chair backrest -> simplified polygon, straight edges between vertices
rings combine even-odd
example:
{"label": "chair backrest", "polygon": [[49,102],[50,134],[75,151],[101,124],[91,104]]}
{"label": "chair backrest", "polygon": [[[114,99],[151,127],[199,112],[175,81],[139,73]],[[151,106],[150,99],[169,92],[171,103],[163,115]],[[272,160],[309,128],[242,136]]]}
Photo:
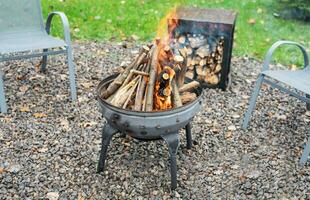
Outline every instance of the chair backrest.
{"label": "chair backrest", "polygon": [[44,27],[41,8],[40,0],[0,0],[0,35],[4,35],[12,33],[29,32],[44,32]]}

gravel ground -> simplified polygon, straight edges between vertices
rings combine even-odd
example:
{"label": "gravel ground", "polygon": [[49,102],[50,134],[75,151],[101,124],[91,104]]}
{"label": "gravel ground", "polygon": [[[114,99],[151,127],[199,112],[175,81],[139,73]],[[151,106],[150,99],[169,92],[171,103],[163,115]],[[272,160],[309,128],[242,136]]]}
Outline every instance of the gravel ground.
{"label": "gravel ground", "polygon": [[170,191],[170,177],[168,167],[168,150],[163,141],[147,142],[140,142],[131,138],[116,136],[110,145],[106,172],[99,174],[95,173],[100,147],[100,131],[104,123],[99,111],[95,96],[95,89],[100,80],[116,71],[121,62],[128,61],[137,50],[136,46],[128,43],[126,48],[119,44],[95,43],[81,43],[74,46],[78,78],[78,101],[74,103],[70,102],[67,70],[63,56],[50,57],[46,75],[37,73],[34,66],[39,60],[8,62],[1,65],[6,73],[5,83],[9,112],[6,116],[0,113],[0,199],[171,199],[310,199],[310,162],[303,168],[297,165],[309,133],[310,114],[303,103],[294,98],[264,86],[262,91],[263,95],[259,100],[248,131],[241,130],[241,122],[258,72],[261,68],[261,63],[249,58],[232,58],[233,83],[232,89],[225,92],[218,90],[205,90],[205,107],[192,121],[195,144],[192,150],[186,150],[184,132],[181,130],[181,145],[178,152],[178,188],[174,191]]}

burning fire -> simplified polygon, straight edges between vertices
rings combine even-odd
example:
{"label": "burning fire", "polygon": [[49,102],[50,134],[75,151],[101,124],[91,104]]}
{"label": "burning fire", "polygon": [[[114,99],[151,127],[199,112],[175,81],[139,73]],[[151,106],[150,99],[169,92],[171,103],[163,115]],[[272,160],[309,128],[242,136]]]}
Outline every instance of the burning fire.
{"label": "burning fire", "polygon": [[[172,85],[171,87],[172,79],[176,78],[176,73],[174,69],[175,67],[174,56],[172,51],[169,46],[169,44],[172,38],[172,32],[178,25],[177,15],[176,8],[174,8],[160,21],[157,32],[156,43],[158,52],[157,57],[157,79],[155,84],[154,99],[154,110],[164,110],[173,108],[172,100],[171,95],[172,97]],[[169,31],[168,29],[169,26]]]}

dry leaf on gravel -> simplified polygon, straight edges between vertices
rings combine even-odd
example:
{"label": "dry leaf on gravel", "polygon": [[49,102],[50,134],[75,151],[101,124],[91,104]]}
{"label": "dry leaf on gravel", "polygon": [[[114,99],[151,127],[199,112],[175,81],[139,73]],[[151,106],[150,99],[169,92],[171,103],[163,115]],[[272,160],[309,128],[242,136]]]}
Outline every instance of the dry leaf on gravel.
{"label": "dry leaf on gravel", "polygon": [[32,115],[36,118],[40,118],[47,117],[47,115],[43,113],[35,113]]}
{"label": "dry leaf on gravel", "polygon": [[20,108],[20,112],[30,112],[30,110],[29,106],[25,105],[26,106],[21,106]]}
{"label": "dry leaf on gravel", "polygon": [[87,89],[88,89],[94,86],[95,85],[91,82],[83,82],[81,83],[80,83],[82,87],[86,88]]}
{"label": "dry leaf on gravel", "polygon": [[5,169],[0,167],[0,174],[5,172]]}

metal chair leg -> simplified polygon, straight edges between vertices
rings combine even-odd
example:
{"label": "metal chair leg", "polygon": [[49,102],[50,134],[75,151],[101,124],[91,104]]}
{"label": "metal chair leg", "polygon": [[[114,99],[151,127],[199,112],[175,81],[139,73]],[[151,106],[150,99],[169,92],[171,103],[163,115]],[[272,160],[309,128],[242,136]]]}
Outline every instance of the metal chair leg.
{"label": "metal chair leg", "polygon": [[4,87],[4,74],[1,70],[0,73],[0,111],[3,113],[7,113],[7,106],[5,98]]}
{"label": "metal chair leg", "polygon": [[102,141],[100,155],[97,170],[98,174],[99,173],[103,171],[104,171],[106,156],[107,158],[107,151],[108,147],[113,135],[117,133],[118,131],[112,127],[108,124],[107,124],[103,127],[102,132]]}
{"label": "metal chair leg", "polygon": [[[45,73],[46,71],[47,59],[47,55],[44,55],[42,59],[41,72]],[[43,49],[43,52],[47,52],[49,50],[47,49]]]}
{"label": "metal chair leg", "polygon": [[186,128],[186,134],[187,146],[186,144],[187,149],[191,149],[192,147],[192,137],[191,130],[191,126],[190,122],[186,125],[185,130]]}
{"label": "metal chair leg", "polygon": [[250,101],[248,109],[245,115],[242,127],[243,129],[247,129],[248,125],[249,122],[253,111],[256,103],[256,101],[258,97],[259,93],[264,77],[263,75],[259,75],[259,77],[257,81],[252,95]]}
{"label": "metal chair leg", "polygon": [[[307,103],[306,106],[307,110],[310,111],[310,103]],[[310,95],[307,94],[306,96],[309,100],[310,99]]]}
{"label": "metal chair leg", "polygon": [[170,158],[170,162],[171,182],[171,188],[172,190],[176,189],[177,185],[177,167],[176,158],[177,152],[179,145],[179,135],[177,131],[176,133],[172,133],[164,135],[162,135],[162,137],[166,142],[168,145],[169,152]]}
{"label": "metal chair leg", "polygon": [[71,46],[68,46],[67,49],[67,55],[69,71],[69,79],[70,83],[71,97],[72,101],[75,101],[77,98],[76,84],[75,79],[75,67],[73,61],[73,56]]}
{"label": "metal chair leg", "polygon": [[310,137],[309,137],[307,142],[306,145],[306,146],[300,159],[300,165],[304,166],[305,165],[307,160],[310,153]]}

